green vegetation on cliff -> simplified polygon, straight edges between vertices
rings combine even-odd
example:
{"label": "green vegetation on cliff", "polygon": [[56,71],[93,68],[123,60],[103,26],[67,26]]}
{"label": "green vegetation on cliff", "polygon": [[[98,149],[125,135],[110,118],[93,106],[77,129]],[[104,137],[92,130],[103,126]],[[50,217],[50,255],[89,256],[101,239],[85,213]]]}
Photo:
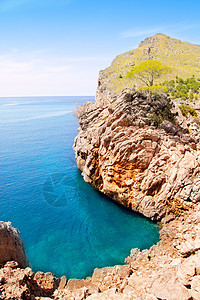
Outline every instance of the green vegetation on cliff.
{"label": "green vegetation on cliff", "polygon": [[168,104],[166,106],[161,109],[159,109],[151,114],[149,117],[150,121],[153,122],[155,126],[157,126],[161,124],[164,120],[170,121],[171,123],[175,123],[174,116],[171,111],[171,106],[172,105]]}
{"label": "green vegetation on cliff", "polygon": [[183,104],[179,106],[180,109],[182,113],[186,118],[189,113],[191,115],[197,117],[197,113],[196,110],[188,105]]}
{"label": "green vegetation on cliff", "polygon": [[164,81],[163,84],[167,89],[170,94],[171,97],[175,99],[178,98],[182,98],[180,99],[185,100],[189,99],[191,101],[196,100],[199,98],[200,84],[200,80],[198,77],[197,81],[194,76],[190,77],[185,80],[176,76],[176,80]]}
{"label": "green vegetation on cliff", "polygon": [[145,61],[152,59],[157,60],[171,68],[172,72],[162,75],[160,79],[156,83],[162,82],[166,80],[176,80],[176,75],[184,80],[189,77],[191,78],[194,74],[196,78],[200,78],[200,46],[196,45],[169,37],[163,34],[157,34],[153,36],[148,38],[141,42],[138,48],[122,54],[116,57],[113,61],[110,67],[109,67],[103,71],[103,77],[108,79],[104,82],[102,82],[103,86],[105,84],[109,89],[117,94],[122,90],[128,87],[132,88],[134,84],[138,87],[141,83],[136,80],[133,84],[133,80],[131,78],[127,78],[126,74],[134,67]]}

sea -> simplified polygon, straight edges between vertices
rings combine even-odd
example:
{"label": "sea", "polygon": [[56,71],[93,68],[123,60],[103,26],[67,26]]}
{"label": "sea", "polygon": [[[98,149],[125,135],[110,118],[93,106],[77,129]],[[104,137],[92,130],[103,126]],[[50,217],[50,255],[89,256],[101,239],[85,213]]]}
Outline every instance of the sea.
{"label": "sea", "polygon": [[74,152],[72,147],[77,134],[78,122],[76,116],[76,108],[86,101],[94,102],[94,96],[70,96],[66,97],[42,97],[0,98],[0,221],[11,221],[13,226],[18,229],[25,244],[28,258],[34,271],[52,272],[59,277],[64,275],[68,278],[83,278],[92,275],[94,269],[124,263],[124,259],[129,255],[132,248],[147,249],[159,241],[159,229],[157,225],[146,218],[117,204],[84,182],[81,173],[77,168]]}

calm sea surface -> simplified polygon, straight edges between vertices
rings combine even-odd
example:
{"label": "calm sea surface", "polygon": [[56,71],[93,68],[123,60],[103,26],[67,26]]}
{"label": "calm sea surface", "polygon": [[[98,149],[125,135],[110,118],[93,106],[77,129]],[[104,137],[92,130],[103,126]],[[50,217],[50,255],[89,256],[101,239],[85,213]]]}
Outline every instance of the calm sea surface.
{"label": "calm sea surface", "polygon": [[13,226],[18,228],[25,243],[27,254],[34,271],[50,271],[59,276],[65,275],[69,278],[82,278],[92,274],[94,268],[122,264],[132,248],[137,247],[141,249],[148,248],[159,240],[158,227],[147,219],[137,214],[133,213],[114,203],[85,183],[77,167],[72,147],[77,131],[78,124],[73,112],[76,108],[76,103],[81,104],[87,101],[94,101],[94,97],[29,97],[27,98],[0,98],[0,220],[12,222]]}

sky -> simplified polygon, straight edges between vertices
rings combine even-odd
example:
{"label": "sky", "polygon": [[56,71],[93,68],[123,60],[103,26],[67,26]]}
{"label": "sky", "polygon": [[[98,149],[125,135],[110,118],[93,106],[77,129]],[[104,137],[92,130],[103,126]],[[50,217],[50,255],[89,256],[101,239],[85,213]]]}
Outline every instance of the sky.
{"label": "sky", "polygon": [[157,33],[161,33],[196,44],[200,44],[200,20],[199,16],[200,6],[200,0],[194,0],[190,2],[184,0],[152,1],[145,0],[141,1],[127,0],[122,1],[106,0],[97,1],[85,0],[0,0],[0,97],[21,96],[46,96],[95,95],[99,71],[109,66],[112,61],[117,55],[138,47],[139,43],[147,37]]}

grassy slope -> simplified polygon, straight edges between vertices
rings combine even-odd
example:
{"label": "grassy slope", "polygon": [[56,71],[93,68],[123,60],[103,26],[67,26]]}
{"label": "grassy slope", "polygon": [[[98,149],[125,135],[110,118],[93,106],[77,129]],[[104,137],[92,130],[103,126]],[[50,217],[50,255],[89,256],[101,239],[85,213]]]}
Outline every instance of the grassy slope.
{"label": "grassy slope", "polygon": [[[181,41],[167,36],[162,34],[158,34],[146,39],[141,43],[137,49],[124,53],[116,57],[113,61],[110,67],[109,67],[102,72],[110,79],[107,87],[112,90],[114,90],[117,94],[123,89],[127,87],[131,87],[135,84],[138,86],[140,84],[129,78],[125,78],[127,72],[135,65],[137,65],[143,61],[152,58],[158,60],[172,68],[172,73],[163,77],[159,79],[157,83],[162,82],[165,80],[174,79],[176,75],[185,79],[193,75],[194,74],[196,78],[200,78],[200,46]],[[119,78],[120,73],[123,78]]]}

